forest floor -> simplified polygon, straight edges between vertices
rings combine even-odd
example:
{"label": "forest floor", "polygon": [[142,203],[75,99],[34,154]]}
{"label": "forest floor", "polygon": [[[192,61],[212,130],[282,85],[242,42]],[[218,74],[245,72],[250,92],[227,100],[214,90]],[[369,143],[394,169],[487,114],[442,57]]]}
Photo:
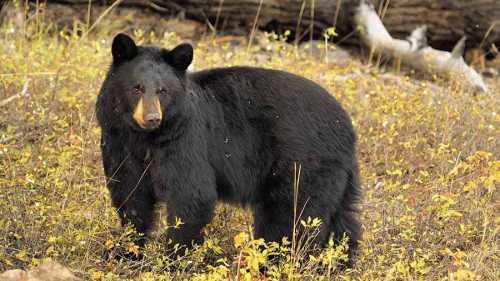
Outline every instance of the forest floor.
{"label": "forest floor", "polygon": [[[489,93],[472,93],[456,79],[452,81],[423,76],[418,81],[411,72],[393,73],[389,62],[376,68],[357,58],[329,61],[286,43],[284,36],[262,35],[251,45],[239,38],[203,35],[194,40],[195,50],[194,70],[199,70],[219,66],[246,65],[285,70],[311,79],[329,90],[343,105],[352,117],[358,136],[359,158],[364,195],[360,207],[364,234],[358,260],[353,268],[340,270],[337,264],[344,256],[344,249],[331,247],[316,257],[303,257],[301,264],[295,261],[297,254],[288,247],[278,249],[273,245],[258,247],[263,242],[251,239],[252,217],[249,210],[223,204],[219,204],[214,221],[204,230],[205,243],[179,258],[166,255],[164,236],[166,230],[164,209],[158,210],[160,222],[154,238],[147,245],[142,260],[115,259],[123,251],[133,253],[138,250],[129,239],[130,229],[122,229],[106,189],[99,149],[100,130],[95,119],[95,99],[111,60],[110,42],[116,32],[126,30],[139,42],[171,48],[186,38],[183,34],[159,29],[149,30],[129,24],[141,15],[131,11],[110,13],[90,29],[84,20],[73,19],[63,27],[59,26],[50,11],[40,11],[21,23],[17,17],[8,17],[0,28],[0,102],[26,89],[27,94],[2,106],[0,117],[0,272],[16,268],[30,268],[48,260],[58,261],[85,280],[451,280],[500,280],[499,200],[500,166],[500,84],[498,77],[485,80],[490,88]],[[266,258],[273,255],[283,256],[279,263],[269,263]],[[266,274],[258,269],[268,266]],[[157,28],[166,22],[155,22]],[[98,15],[90,19],[95,23]]]}

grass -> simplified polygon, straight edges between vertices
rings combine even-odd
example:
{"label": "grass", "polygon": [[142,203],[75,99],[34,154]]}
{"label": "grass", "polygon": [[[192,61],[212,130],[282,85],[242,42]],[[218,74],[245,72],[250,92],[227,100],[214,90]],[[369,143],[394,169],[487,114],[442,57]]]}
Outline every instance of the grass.
{"label": "grass", "polygon": [[[359,260],[353,268],[340,271],[336,265],[345,253],[344,247],[330,247],[319,257],[304,257],[304,262],[298,265],[290,246],[281,248],[252,239],[250,211],[226,205],[218,205],[216,218],[205,230],[206,242],[182,258],[165,255],[164,223],[159,224],[156,239],[147,245],[144,259],[137,261],[113,259],[108,256],[124,251],[136,252],[137,248],[127,239],[131,229],[121,229],[107,192],[100,158],[99,143],[100,132],[95,120],[94,103],[111,58],[110,45],[112,36],[124,27],[112,12],[87,34],[88,25],[75,21],[72,28],[62,30],[41,13],[20,25],[13,19],[6,20],[0,30],[0,101],[20,92],[29,78],[28,94],[1,107],[0,128],[0,271],[17,268],[29,268],[49,259],[60,262],[84,279],[97,280],[468,280],[499,280],[499,197],[497,189],[500,181],[499,140],[500,82],[490,80],[491,93],[476,96],[461,87],[459,82],[450,83],[432,79],[416,81],[408,77],[385,74],[358,61],[325,63],[279,40],[271,40],[265,52],[257,43],[250,47],[206,40],[196,42],[195,69],[234,65],[251,65],[286,70],[309,78],[321,84],[337,97],[352,116],[359,138],[359,155],[364,193],[361,210],[364,233]],[[145,33],[138,29],[133,34],[139,42],[171,47],[181,41],[179,35],[172,33]],[[284,257],[279,264],[268,264],[266,257],[278,255]],[[304,221],[313,233],[319,221]],[[270,268],[265,277],[258,269],[267,264]],[[165,210],[159,211],[160,221],[164,221]]]}

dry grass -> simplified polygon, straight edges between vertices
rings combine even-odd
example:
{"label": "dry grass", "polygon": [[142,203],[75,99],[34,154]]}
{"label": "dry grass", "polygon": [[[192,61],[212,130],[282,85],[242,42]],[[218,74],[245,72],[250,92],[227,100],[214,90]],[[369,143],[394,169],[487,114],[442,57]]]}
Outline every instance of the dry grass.
{"label": "dry grass", "polygon": [[[105,186],[99,151],[99,130],[95,121],[94,106],[96,96],[110,61],[110,41],[114,33],[121,28],[116,17],[105,17],[101,24],[112,28],[95,28],[85,39],[75,35],[89,25],[75,25],[73,30],[59,31],[40,15],[21,25],[9,20],[0,28],[0,101],[20,92],[29,78],[28,97],[24,96],[1,108],[0,125],[0,270],[30,267],[46,259],[58,260],[85,279],[98,280],[332,280],[499,280],[499,198],[497,188],[500,181],[499,140],[500,83],[490,80],[492,93],[476,96],[462,89],[458,82],[448,86],[442,81],[415,81],[406,77],[383,74],[356,61],[340,64],[328,63],[314,59],[279,40],[272,40],[265,53],[256,43],[246,52],[247,46],[203,40],[196,43],[195,69],[234,65],[252,65],[285,70],[302,75],[320,83],[339,99],[352,116],[359,136],[359,156],[363,181],[364,199],[361,207],[364,234],[360,257],[354,268],[340,272],[334,265],[342,258],[345,248],[330,248],[319,257],[309,259],[301,265],[294,264],[290,249],[270,245],[264,250],[258,247],[263,242],[251,239],[251,216],[248,211],[224,205],[219,206],[215,220],[207,227],[205,244],[179,259],[166,256],[162,239],[165,225],[160,224],[157,239],[148,244],[144,259],[138,262],[108,258],[108,253],[137,250],[120,227]],[[173,33],[152,34],[136,31],[134,35],[140,42],[172,47],[181,39]],[[265,256],[283,255],[282,263],[269,265]],[[266,264],[271,267],[266,276],[260,274],[259,267]],[[309,221],[312,229],[318,222]]]}

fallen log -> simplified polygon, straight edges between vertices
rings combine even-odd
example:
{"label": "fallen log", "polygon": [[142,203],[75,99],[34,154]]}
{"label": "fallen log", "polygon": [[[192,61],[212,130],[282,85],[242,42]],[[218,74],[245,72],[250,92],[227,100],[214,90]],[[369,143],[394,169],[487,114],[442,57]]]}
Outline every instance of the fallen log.
{"label": "fallen log", "polygon": [[[326,28],[335,26],[338,36],[334,40],[340,40],[352,33],[354,29],[353,17],[360,0],[125,0],[119,5],[131,5],[149,8],[168,15],[179,14],[208,24],[216,30],[226,30],[232,28],[245,28],[249,34],[260,6],[259,18],[256,24],[258,28],[282,32],[286,30],[292,31],[292,37],[297,33],[302,38],[309,39],[309,30],[314,30],[314,37],[321,39]],[[500,1],[495,0],[374,0],[371,1],[380,12],[384,12],[383,21],[389,32],[395,36],[401,38],[407,35],[418,26],[427,25],[429,30],[427,37],[432,47],[449,51],[462,36],[467,36],[470,47],[483,47],[486,51],[493,43],[500,47]],[[60,2],[83,5],[88,5],[89,0],[58,0],[52,2]],[[115,0],[93,0],[93,4],[104,3],[111,4]]]}
{"label": "fallen log", "polygon": [[465,37],[462,37],[456,44],[451,52],[443,51],[435,49],[427,45],[427,40],[426,35],[427,27],[423,26],[416,28],[407,39],[397,39],[392,37],[385,27],[373,6],[361,1],[356,11],[355,17],[355,21],[358,26],[363,42],[370,48],[371,53],[376,52],[390,56],[418,70],[447,77],[453,76],[458,77],[463,77],[465,82],[473,88],[483,92],[487,92],[487,87],[482,78],[475,70],[466,64],[463,58],[463,54],[465,45]]}

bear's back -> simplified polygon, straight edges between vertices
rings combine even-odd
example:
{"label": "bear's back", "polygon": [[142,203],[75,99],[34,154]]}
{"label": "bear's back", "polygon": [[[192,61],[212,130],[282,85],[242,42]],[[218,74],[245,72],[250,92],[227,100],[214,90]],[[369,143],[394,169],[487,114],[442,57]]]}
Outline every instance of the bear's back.
{"label": "bear's back", "polygon": [[355,137],[350,118],[334,97],[318,84],[305,78],[283,71],[249,67],[230,67],[202,71],[190,74],[192,80],[202,88],[201,94],[207,98],[217,100],[224,112],[225,123],[236,130],[242,124],[252,124],[261,135],[272,136],[273,142],[277,144],[281,154],[289,153],[291,157],[311,153],[331,158],[339,158],[343,151],[350,155],[354,150]]}

